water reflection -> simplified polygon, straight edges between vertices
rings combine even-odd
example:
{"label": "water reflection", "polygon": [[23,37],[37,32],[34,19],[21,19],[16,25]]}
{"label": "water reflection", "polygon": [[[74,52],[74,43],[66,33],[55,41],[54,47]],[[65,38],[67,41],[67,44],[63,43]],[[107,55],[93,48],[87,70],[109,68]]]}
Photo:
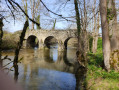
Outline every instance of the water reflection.
{"label": "water reflection", "polygon": [[[51,50],[46,49],[48,50],[40,50],[26,49],[27,50],[23,50],[20,55],[20,57],[23,57],[24,59],[23,61],[22,59],[22,64],[34,64],[32,65],[35,69],[35,67],[39,67],[42,68],[55,70],[59,71],[63,71],[67,72],[66,71],[72,73],[73,73],[73,60],[72,59],[76,58],[74,57],[70,57],[68,61],[66,51],[62,52],[58,52],[57,50],[49,49]],[[69,68],[69,70],[67,71],[67,68]],[[71,64],[72,64],[72,65],[68,65]]]}
{"label": "water reflection", "polygon": [[[26,90],[75,90],[76,83],[75,74],[74,76],[75,70],[74,66],[75,60],[74,62],[76,49],[67,49],[67,51],[59,52],[58,53],[57,48],[53,47],[49,49],[40,50],[36,49],[25,49],[20,51],[20,58],[24,57],[23,58],[23,59],[19,65],[19,78],[18,82],[22,84],[25,89]],[[6,54],[10,54],[8,53],[6,53]],[[13,57],[12,55],[11,57]],[[10,53],[11,54],[11,51]]]}

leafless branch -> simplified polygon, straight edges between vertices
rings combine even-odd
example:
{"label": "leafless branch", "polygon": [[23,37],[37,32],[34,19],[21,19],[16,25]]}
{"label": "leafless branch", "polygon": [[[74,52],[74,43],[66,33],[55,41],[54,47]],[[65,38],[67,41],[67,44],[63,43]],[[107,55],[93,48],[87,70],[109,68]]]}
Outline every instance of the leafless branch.
{"label": "leafless branch", "polygon": [[14,62],[12,61],[3,66],[3,68],[7,66],[12,63]]}
{"label": "leafless branch", "polygon": [[11,59],[7,57],[9,56],[7,55],[1,60],[3,60],[7,59],[11,61]]}
{"label": "leafless branch", "polygon": [[48,11],[49,12],[53,13],[53,14],[58,16],[66,20],[67,21],[71,21],[73,20],[69,20],[61,15],[62,14],[58,14],[52,11],[46,6],[42,0],[39,1],[43,4],[43,5]]}
{"label": "leafless branch", "polygon": [[99,9],[91,18],[90,17],[87,23],[87,26],[89,24],[90,20],[92,20],[94,16],[95,16],[99,13]]}
{"label": "leafless branch", "polygon": [[71,0],[67,0],[64,6],[65,7],[68,2],[69,1]]}
{"label": "leafless branch", "polygon": [[[9,5],[8,6],[7,0],[5,0],[6,2],[7,7],[9,8],[14,19],[14,24],[15,22],[15,16]],[[8,1],[9,3],[9,0]],[[10,4],[11,4],[11,3],[10,2]]]}
{"label": "leafless branch", "polygon": [[29,20],[36,24],[38,27],[40,24],[30,18],[21,7],[18,3],[13,0],[10,1],[15,4],[25,15],[26,16],[27,16]]}

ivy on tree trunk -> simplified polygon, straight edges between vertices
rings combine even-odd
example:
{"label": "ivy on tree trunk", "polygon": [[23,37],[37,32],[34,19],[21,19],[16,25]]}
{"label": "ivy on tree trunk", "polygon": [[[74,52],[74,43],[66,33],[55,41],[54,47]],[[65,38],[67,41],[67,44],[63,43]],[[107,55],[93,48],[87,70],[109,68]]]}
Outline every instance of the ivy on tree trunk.
{"label": "ivy on tree trunk", "polygon": [[85,84],[86,78],[87,69],[86,64],[86,46],[87,44],[85,42],[86,36],[86,32],[87,34],[86,30],[82,30],[81,28],[80,17],[78,6],[77,0],[74,0],[75,9],[76,15],[77,30],[78,32],[77,31],[78,35],[78,41],[79,45],[78,43],[79,47],[78,45],[78,50],[76,54],[77,54],[77,60],[79,64],[77,70],[75,74],[76,80],[76,90],[81,89],[82,90],[86,90],[86,82]]}

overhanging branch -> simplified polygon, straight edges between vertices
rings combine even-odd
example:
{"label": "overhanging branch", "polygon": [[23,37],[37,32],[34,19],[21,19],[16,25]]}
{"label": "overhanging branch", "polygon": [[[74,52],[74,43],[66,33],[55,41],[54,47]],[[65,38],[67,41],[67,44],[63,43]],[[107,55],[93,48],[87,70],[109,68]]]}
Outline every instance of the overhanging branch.
{"label": "overhanging branch", "polygon": [[58,14],[52,11],[46,6],[42,0],[40,0],[40,1],[47,10],[49,12],[53,13],[53,14],[58,16],[66,20],[67,21],[71,21],[73,20],[69,20],[61,15],[62,14]]}
{"label": "overhanging branch", "polygon": [[25,14],[25,12],[18,3],[13,0],[10,1],[15,4],[25,15],[27,17],[29,17],[27,18],[38,26],[40,26],[40,24],[35,21],[28,16],[26,12]]}

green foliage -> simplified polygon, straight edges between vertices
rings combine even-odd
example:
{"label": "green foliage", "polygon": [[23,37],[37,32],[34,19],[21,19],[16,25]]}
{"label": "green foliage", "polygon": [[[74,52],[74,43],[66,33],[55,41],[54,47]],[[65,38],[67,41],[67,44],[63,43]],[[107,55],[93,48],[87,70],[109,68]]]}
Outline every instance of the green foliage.
{"label": "green foliage", "polygon": [[100,51],[102,51],[102,38],[100,37],[99,36],[97,45],[97,49],[98,53]]}
{"label": "green foliage", "polygon": [[2,45],[2,49],[5,50],[12,49],[16,48],[16,44],[18,44],[14,41],[12,41],[8,39],[9,40],[3,40]]}
{"label": "green foliage", "polygon": [[2,43],[2,48],[3,50],[14,49],[17,47],[17,41],[18,43],[20,33],[18,32],[19,33],[14,32],[16,33],[11,33],[7,31],[4,31],[4,33]]}
{"label": "green foliage", "polygon": [[92,46],[93,38],[90,34],[89,37],[89,47],[90,53],[92,50]]}
{"label": "green foliage", "polygon": [[[88,56],[88,60],[89,58],[88,63],[90,65],[94,65],[98,67],[102,66],[101,67],[104,65],[103,64],[103,54],[102,53],[98,53],[92,54],[94,53],[89,53]],[[101,51],[100,50],[100,52],[101,52]]]}
{"label": "green foliage", "polygon": [[89,72],[88,70],[88,74],[90,77],[88,78],[93,78],[91,77],[95,78],[95,79],[100,77],[104,79],[111,80],[118,80],[119,78],[119,73],[112,70],[113,71],[107,72],[100,67],[96,67],[95,65],[90,65],[89,67],[88,65]]}
{"label": "green foliage", "polygon": [[97,51],[94,55],[94,53],[88,53],[88,60],[89,58],[88,64],[91,65],[99,66],[103,66],[103,60],[102,47],[102,38],[99,38],[98,40],[97,47]]}
{"label": "green foliage", "polygon": [[[100,37],[98,39],[97,48],[98,50],[96,51],[101,52],[102,52],[102,38]],[[90,53],[92,50],[93,37],[89,35],[89,47]]]}
{"label": "green foliage", "polygon": [[119,68],[119,50],[114,50],[111,54],[110,59],[110,63],[111,69],[113,69],[119,71],[117,68]]}
{"label": "green foliage", "polygon": [[112,8],[107,8],[107,18],[108,22],[113,19],[114,15],[112,11]]}
{"label": "green foliage", "polygon": [[88,53],[88,67],[87,65],[88,69],[87,76],[87,80],[89,85],[88,87],[92,90],[98,90],[96,89],[102,90],[106,90],[104,89],[109,90],[113,90],[111,89],[115,90],[119,90],[118,84],[119,82],[119,73],[114,71],[115,70],[111,70],[110,72],[105,71],[103,68],[104,64],[103,66],[103,60],[102,45],[102,40],[100,37],[98,41],[98,45],[97,52],[95,54],[91,53]]}
{"label": "green foliage", "polygon": [[102,47],[102,38],[99,38],[98,40],[97,47],[97,51],[94,55],[94,53],[88,53],[88,60],[89,58],[88,64],[90,65],[103,66],[103,60]]}

